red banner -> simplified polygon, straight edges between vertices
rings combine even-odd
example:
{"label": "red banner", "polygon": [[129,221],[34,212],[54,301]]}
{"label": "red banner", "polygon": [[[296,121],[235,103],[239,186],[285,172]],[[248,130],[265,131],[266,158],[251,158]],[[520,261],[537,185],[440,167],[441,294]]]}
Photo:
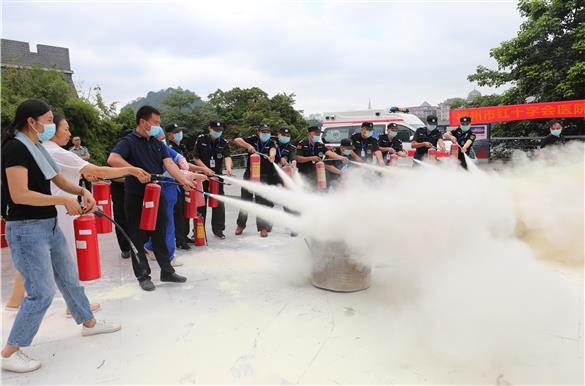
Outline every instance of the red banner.
{"label": "red banner", "polygon": [[470,116],[472,119],[472,124],[500,122],[522,120],[554,118],[585,118],[585,100],[575,100],[571,101],[552,102],[497,106],[474,108],[469,108],[454,110],[450,110],[450,125],[455,126],[460,124],[459,120],[463,116]]}

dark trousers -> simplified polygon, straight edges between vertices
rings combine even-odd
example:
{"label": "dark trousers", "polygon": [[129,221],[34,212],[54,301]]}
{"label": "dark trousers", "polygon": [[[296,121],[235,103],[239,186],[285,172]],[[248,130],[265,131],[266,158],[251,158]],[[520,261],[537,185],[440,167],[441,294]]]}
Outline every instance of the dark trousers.
{"label": "dark trousers", "polygon": [[83,186],[86,189],[91,192],[92,190],[92,183],[84,178],[83,176],[79,181],[79,186]]}
{"label": "dark trousers", "polygon": [[158,208],[156,226],[154,231],[145,231],[140,229],[140,221],[143,203],[143,194],[139,195],[126,192],[125,199],[125,204],[126,216],[129,234],[132,241],[138,248],[138,262],[133,257],[132,262],[134,273],[138,281],[151,280],[150,276],[151,270],[143,247],[147,239],[150,237],[152,241],[154,254],[161,269],[161,276],[175,272],[174,268],[171,266],[165,238],[166,234],[166,223],[167,219],[166,210],[166,203],[164,197],[161,197]]}
{"label": "dark trousers", "polygon": [[[217,233],[225,231],[225,204],[222,202],[218,202],[218,206],[216,208],[212,208],[212,213],[211,224],[213,233]],[[198,214],[204,218],[204,223],[206,223],[207,207],[207,201],[209,197],[205,196],[205,201],[206,205],[198,208]],[[209,181],[203,181],[203,187],[205,192],[209,192]],[[224,195],[224,187],[223,183],[219,183],[219,195]],[[223,182],[223,179],[219,178],[220,182]]]}
{"label": "dark trousers", "polygon": [[[113,207],[113,211],[114,219],[127,234],[128,232],[128,228],[126,219],[125,208],[125,200],[124,183],[120,182],[112,181],[110,186],[111,196]],[[131,251],[131,247],[128,241],[116,227],[116,236],[119,246],[121,252],[127,252]]]}
{"label": "dark trousers", "polygon": [[[258,204],[263,205],[270,207],[274,207],[274,203],[266,199],[243,188],[241,190],[241,196],[242,200],[249,201],[254,201]],[[260,217],[256,216],[256,220],[257,230],[260,231],[264,229],[271,231],[273,225]],[[248,215],[247,211],[241,210],[240,209],[237,220],[237,225],[242,228],[245,228],[246,226]],[[261,180],[263,183],[274,184],[274,180],[270,178],[262,178]],[[249,180],[249,176],[244,176],[244,179]]]}
{"label": "dark trousers", "polygon": [[189,219],[186,219],[184,213],[185,198],[184,191],[181,187],[174,208],[173,215],[174,213],[175,237],[176,245],[182,245],[186,244],[186,238],[188,234],[189,230]]}

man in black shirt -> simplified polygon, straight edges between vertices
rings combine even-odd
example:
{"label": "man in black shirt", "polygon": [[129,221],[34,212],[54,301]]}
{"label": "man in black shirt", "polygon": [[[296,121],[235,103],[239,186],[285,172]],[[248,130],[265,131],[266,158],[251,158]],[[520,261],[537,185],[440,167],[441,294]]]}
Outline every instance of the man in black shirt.
{"label": "man in black shirt", "polygon": [[[289,165],[295,169],[297,165],[296,158],[296,147],[290,143],[291,135],[291,130],[287,127],[281,127],[278,132],[278,139],[276,157],[276,162],[281,166],[285,166]],[[281,183],[281,179],[275,174],[278,182]]]}
{"label": "man in black shirt", "polygon": [[351,138],[356,153],[360,158],[361,162],[371,162],[375,156],[379,166],[384,166],[384,163],[382,153],[379,149],[378,142],[373,136],[374,130],[373,122],[363,122],[359,133],[354,133]]}
{"label": "man in black shirt", "polygon": [[395,154],[401,157],[407,157],[407,152],[403,150],[403,145],[401,140],[397,138],[398,132],[398,125],[392,122],[387,125],[387,134],[383,134],[378,137],[378,141],[379,149],[384,156],[387,165],[389,163],[391,155]]}
{"label": "man in black shirt", "polygon": [[566,142],[565,138],[562,135],[562,126],[558,120],[551,120],[548,125],[550,132],[547,136],[542,139],[539,146],[539,155],[541,158],[544,154],[543,149],[548,146],[559,145],[564,145]]}
{"label": "man in black shirt", "polygon": [[[136,129],[129,135],[121,139],[116,145],[108,157],[108,165],[115,167],[137,166],[152,174],[162,174],[165,170],[182,185],[188,190],[193,189],[195,185],[185,177],[170,157],[167,147],[155,138],[163,132],[160,126],[160,113],[154,108],[150,106],[142,106],[136,114]],[[127,223],[130,237],[138,250],[138,259],[132,259],[134,273],[142,289],[146,291],[153,291],[155,287],[151,280],[151,271],[143,247],[146,240],[150,234],[153,245],[153,250],[161,270],[160,281],[177,282],[185,282],[186,278],[177,274],[171,265],[169,253],[166,243],[166,204],[163,198],[159,202],[156,226],[154,231],[148,232],[140,229],[140,223],[144,194],[145,185],[132,176],[128,176],[125,181],[125,198]]]}
{"label": "man in black shirt", "polygon": [[[218,176],[223,172],[224,161],[227,175],[232,177],[232,162],[230,150],[228,142],[222,136],[224,126],[222,122],[218,121],[210,121],[208,125],[208,133],[200,135],[196,141],[193,154],[195,160],[195,164],[207,168],[214,174]],[[218,206],[212,209],[212,218],[211,222],[213,234],[220,239],[225,239],[224,231],[225,229],[225,206],[223,202],[218,201]],[[219,179],[219,194],[224,195],[224,187],[223,180],[219,177],[213,177]],[[198,208],[199,213],[203,216],[205,222],[207,207],[206,205]],[[205,191],[209,193],[209,181],[204,181],[203,186]],[[204,196],[207,204],[208,197]]]}
{"label": "man in black shirt", "polygon": [[[250,155],[256,153],[261,153],[260,176],[260,181],[267,184],[275,184],[273,165],[276,157],[276,145],[271,136],[271,128],[265,124],[261,124],[256,131],[256,135],[249,136],[244,138],[236,138],[233,143],[249,151],[246,170],[244,174],[244,179],[250,180]],[[252,202],[255,198],[255,203],[271,207],[275,206],[272,202],[243,188],[241,190],[241,199]],[[260,233],[260,237],[267,237],[272,225],[265,220],[257,216],[256,219],[257,229]],[[246,226],[248,215],[247,211],[240,210],[237,221],[236,235],[241,235]]]}
{"label": "man in black shirt", "polygon": [[316,169],[315,164],[327,157],[333,159],[341,160],[344,163],[348,163],[348,158],[337,154],[331,150],[328,149],[321,141],[321,129],[316,126],[308,127],[308,138],[300,142],[297,146],[297,159],[298,171],[314,187],[316,186]]}
{"label": "man in black shirt", "polygon": [[473,153],[472,146],[476,139],[476,135],[472,132],[471,127],[471,117],[465,116],[460,118],[460,126],[455,129],[451,131],[446,132],[443,137],[449,140],[453,143],[459,145],[460,149],[458,156],[461,166],[465,169],[467,169],[467,166],[465,158],[464,153],[469,157],[473,157]]}
{"label": "man in black shirt", "polygon": [[[343,175],[350,166],[350,164],[342,162],[344,160],[338,160],[324,164],[327,172],[327,180],[330,186],[334,187],[338,185]],[[349,158],[352,157],[356,161],[360,162],[360,157],[355,153],[353,144],[351,140],[347,138],[341,140],[340,146],[334,151],[337,155]]]}
{"label": "man in black shirt", "polygon": [[438,118],[434,115],[429,115],[427,118],[427,127],[417,129],[411,142],[412,148],[416,149],[414,159],[418,160],[422,160],[430,148],[435,148],[439,147],[445,153],[445,146],[441,134],[437,128]]}

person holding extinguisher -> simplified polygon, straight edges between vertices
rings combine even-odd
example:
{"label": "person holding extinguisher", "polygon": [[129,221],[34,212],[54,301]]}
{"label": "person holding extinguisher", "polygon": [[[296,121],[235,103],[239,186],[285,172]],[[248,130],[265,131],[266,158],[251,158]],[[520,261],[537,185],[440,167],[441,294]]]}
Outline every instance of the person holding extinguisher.
{"label": "person holding extinguisher", "polygon": [[[271,137],[272,129],[266,124],[262,124],[256,129],[256,134],[243,138],[236,138],[234,141],[235,144],[247,150],[248,154],[248,158],[246,170],[244,174],[244,180],[250,180],[250,155],[257,153],[261,153],[260,168],[260,181],[267,184],[276,184],[273,175],[273,163],[276,157],[276,145]],[[255,200],[256,203],[270,207],[275,206],[272,202],[243,188],[241,190],[241,198],[247,201],[251,201]],[[265,220],[257,216],[256,219],[257,229],[260,233],[260,237],[267,237],[272,225]],[[237,227],[235,233],[237,235],[241,235],[246,226],[248,215],[247,211],[240,210],[237,220]]]}
{"label": "person holding extinguisher", "polygon": [[[136,112],[136,129],[129,135],[121,139],[116,145],[108,157],[108,165],[115,167],[123,167],[134,166],[139,167],[151,174],[162,174],[166,170],[187,192],[195,187],[193,181],[187,178],[173,161],[170,156],[167,147],[154,137],[160,135],[160,112],[152,106],[143,106]],[[167,221],[165,200],[160,200],[157,210],[157,217],[154,231],[145,231],[139,228],[145,191],[145,185],[134,176],[127,176],[125,183],[125,192],[126,214],[130,239],[138,248],[138,254],[137,259],[131,259],[135,275],[142,289],[146,291],[152,291],[156,288],[151,279],[151,270],[143,248],[141,249],[149,235],[152,239],[154,255],[161,269],[160,280],[166,282],[185,283],[187,278],[177,274],[171,264],[169,259],[170,255],[165,241]]]}
{"label": "person holding extinguisher", "polygon": [[[19,348],[29,346],[37,333],[43,318],[54,297],[54,283],[56,283],[77,324],[83,324],[82,335],[86,336],[114,332],[121,329],[120,324],[96,320],[90,308],[89,300],[79,282],[77,270],[66,241],[57,221],[57,205],[65,207],[70,216],[94,212],[96,203],[90,192],[67,179],[41,144],[53,137],[56,130],[50,105],[41,100],[26,100],[17,107],[13,122],[5,131],[2,142],[1,165],[2,196],[6,197],[1,216],[6,219],[6,230],[13,263],[24,279],[24,285],[28,295],[18,311],[6,343],[1,353],[3,370],[22,373],[34,371],[41,367],[41,363],[25,355]],[[75,198],[51,195],[50,182],[67,193],[84,198],[82,207]]]}

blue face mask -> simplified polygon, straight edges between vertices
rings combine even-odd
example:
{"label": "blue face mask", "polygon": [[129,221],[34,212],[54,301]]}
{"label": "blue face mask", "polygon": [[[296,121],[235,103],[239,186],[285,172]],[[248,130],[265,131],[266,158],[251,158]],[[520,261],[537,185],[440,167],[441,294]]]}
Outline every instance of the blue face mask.
{"label": "blue face mask", "polygon": [[348,156],[352,154],[352,150],[350,149],[345,149],[347,150],[343,150],[343,154],[344,156]]}
{"label": "blue face mask", "polygon": [[183,137],[183,132],[181,131],[182,132],[175,133],[174,136],[175,141],[180,142],[182,141]]}
{"label": "blue face mask", "polygon": [[151,137],[157,137],[164,133],[162,127],[153,125],[148,132],[148,135]]}
{"label": "blue face mask", "polygon": [[371,130],[366,130],[365,133],[365,138],[369,138],[373,135],[373,131]]}
{"label": "blue face mask", "polygon": [[462,125],[461,128],[463,132],[466,132],[470,130],[470,125]]}
{"label": "blue face mask", "polygon": [[289,143],[290,141],[290,137],[286,136],[279,136],[279,138],[278,138],[280,143],[285,144]]}
{"label": "blue face mask", "polygon": [[210,135],[212,138],[217,139],[221,137],[222,133],[222,131],[217,131],[211,130]]}
{"label": "blue face mask", "polygon": [[313,142],[320,142],[320,140],[321,136],[319,135],[313,135],[312,138],[313,138]]}
{"label": "blue face mask", "polygon": [[35,131],[40,141],[43,142],[50,140],[55,134],[56,130],[56,125],[53,123],[49,124],[43,124],[44,130],[41,134],[33,128]]}
{"label": "blue face mask", "polygon": [[432,131],[436,129],[437,127],[437,125],[432,124],[428,124],[427,127],[429,131]]}
{"label": "blue face mask", "polygon": [[551,129],[550,131],[552,135],[557,136],[557,137],[560,136],[562,129],[555,129],[557,130]]}
{"label": "blue face mask", "polygon": [[389,131],[388,134],[389,137],[392,138],[396,137],[396,136],[398,133],[394,131]]}
{"label": "blue face mask", "polygon": [[269,133],[260,133],[259,136],[260,141],[264,143],[265,142],[266,142],[271,139],[271,134]]}

